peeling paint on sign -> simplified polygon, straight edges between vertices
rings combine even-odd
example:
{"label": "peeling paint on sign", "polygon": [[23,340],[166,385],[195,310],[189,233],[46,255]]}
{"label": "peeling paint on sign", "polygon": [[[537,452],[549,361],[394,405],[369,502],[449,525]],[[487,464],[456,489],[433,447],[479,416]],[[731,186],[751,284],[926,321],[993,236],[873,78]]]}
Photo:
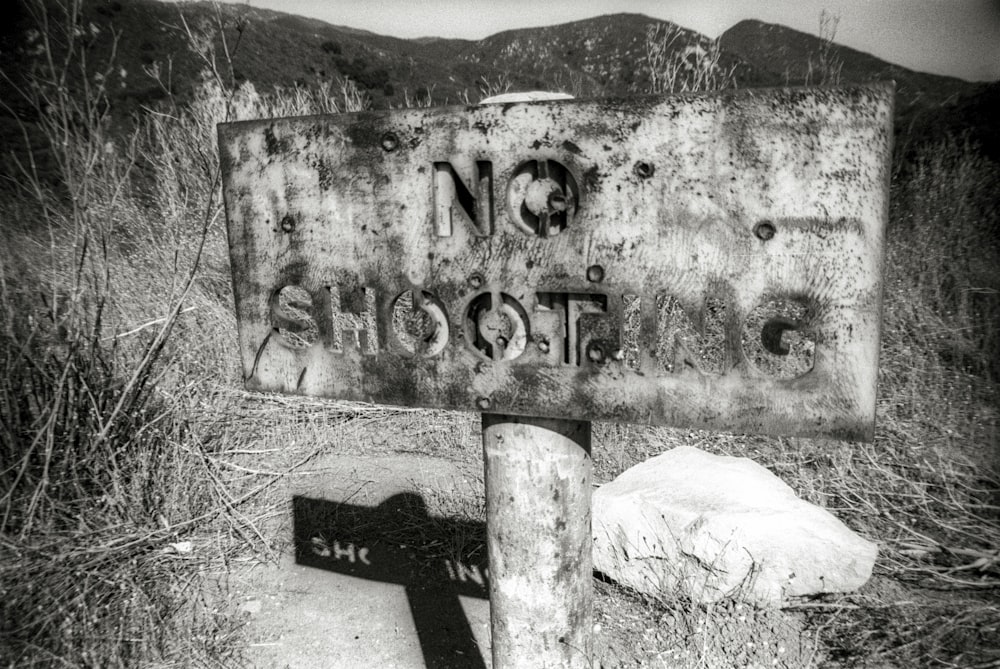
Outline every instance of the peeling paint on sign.
{"label": "peeling paint on sign", "polygon": [[574,419],[651,423],[735,431],[870,439],[873,433],[892,132],[892,84],[832,88],[747,90],[714,94],[587,101],[550,101],[348,114],[222,124],[219,135],[243,370],[249,388],[383,403]]}

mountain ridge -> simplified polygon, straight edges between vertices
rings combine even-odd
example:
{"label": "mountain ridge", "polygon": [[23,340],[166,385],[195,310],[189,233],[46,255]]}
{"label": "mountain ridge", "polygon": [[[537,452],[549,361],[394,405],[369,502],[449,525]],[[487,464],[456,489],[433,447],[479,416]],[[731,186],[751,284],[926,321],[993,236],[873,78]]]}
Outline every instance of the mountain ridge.
{"label": "mountain ridge", "polygon": [[[428,37],[412,39],[398,38],[269,9],[198,2],[174,5],[152,0],[84,4],[80,25],[89,31],[87,48],[94,55],[111,53],[112,35],[118,35],[114,48],[120,63],[114,76],[113,103],[127,110],[152,105],[170,94],[183,101],[203,75],[205,65],[190,50],[186,31],[224,26],[232,58],[229,64],[222,57],[223,44],[217,33],[213,39],[220,76],[234,84],[249,81],[262,91],[291,86],[309,87],[346,78],[353,80],[377,109],[414,104],[452,104],[472,101],[503,90],[551,89],[586,97],[634,95],[649,90],[647,34],[655,30],[677,31],[672,51],[711,43],[707,35],[638,13],[616,13],[554,25],[501,31],[480,40]],[[738,87],[798,85],[809,82],[811,61],[824,49],[841,64],[840,77],[846,83],[893,79],[897,87],[897,127],[931,131],[925,123],[945,115],[951,107],[967,105],[977,109],[992,101],[987,85],[939,75],[916,72],[868,54],[785,26],[751,19],[738,22],[719,36],[721,66],[733,69]],[[22,15],[0,33],[0,68],[17,76],[29,71],[37,46]],[[169,67],[169,81],[155,81],[148,73],[158,67],[161,74]],[[1,82],[0,94],[11,100],[9,82]],[[980,111],[958,116],[981,120]]]}

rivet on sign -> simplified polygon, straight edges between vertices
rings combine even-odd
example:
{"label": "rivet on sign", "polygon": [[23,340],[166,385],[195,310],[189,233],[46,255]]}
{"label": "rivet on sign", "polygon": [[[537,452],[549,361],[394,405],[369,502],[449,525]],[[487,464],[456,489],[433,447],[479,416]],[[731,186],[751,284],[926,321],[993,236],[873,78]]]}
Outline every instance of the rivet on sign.
{"label": "rivet on sign", "polygon": [[491,400],[487,397],[479,397],[476,401],[476,405],[479,409],[484,410],[488,410],[491,405]]}
{"label": "rivet on sign", "polygon": [[394,151],[398,146],[398,138],[393,132],[386,132],[381,139],[381,147],[387,152]]}
{"label": "rivet on sign", "polygon": [[483,277],[478,274],[474,274],[468,278],[468,285],[474,289],[478,289],[483,285],[484,281]]}
{"label": "rivet on sign", "polygon": [[498,336],[495,340],[496,345],[501,348],[506,348],[508,341],[506,337],[502,336]]}
{"label": "rivet on sign", "polygon": [[592,345],[588,350],[588,357],[590,361],[597,363],[603,362],[604,358],[604,352],[601,347],[596,345]]}
{"label": "rivet on sign", "polygon": [[550,350],[550,342],[546,339],[542,339],[537,342],[537,346],[540,351],[547,354]]}
{"label": "rivet on sign", "polygon": [[593,265],[588,267],[586,273],[587,280],[594,283],[598,283],[604,280],[604,271],[602,266],[598,265]]}
{"label": "rivet on sign", "polygon": [[773,238],[776,233],[776,229],[773,223],[767,219],[757,224],[754,229],[755,236],[764,241],[767,241]]}
{"label": "rivet on sign", "polygon": [[637,161],[634,166],[634,172],[640,179],[646,179],[654,175],[655,169],[653,164],[643,161]]}
{"label": "rivet on sign", "polygon": [[294,230],[295,226],[295,222],[294,218],[290,215],[286,214],[283,218],[281,222],[281,228],[285,233],[290,233]]}

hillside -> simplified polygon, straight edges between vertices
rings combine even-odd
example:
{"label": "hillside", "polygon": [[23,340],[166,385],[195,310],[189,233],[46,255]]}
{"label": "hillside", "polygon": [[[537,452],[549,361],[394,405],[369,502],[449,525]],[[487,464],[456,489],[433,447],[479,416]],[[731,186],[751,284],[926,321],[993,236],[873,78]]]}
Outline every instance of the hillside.
{"label": "hillside", "polygon": [[[647,31],[661,25],[673,28],[671,24],[638,14],[616,14],[554,26],[506,31],[466,45],[457,55],[461,61],[510,79],[527,88],[556,88],[582,96],[620,95],[643,93],[648,83],[645,46]],[[699,33],[678,27],[681,33],[675,48],[704,42],[708,39]],[[727,55],[724,59],[723,65],[734,64],[735,58]]]}
{"label": "hillside", "polygon": [[[841,45],[833,44],[829,54],[839,64],[842,82],[866,82],[891,80],[896,83],[896,119],[900,145],[908,145],[928,139],[945,131],[968,131],[982,144],[996,144],[995,132],[982,109],[988,102],[990,85],[972,83],[956,78],[914,71],[885,61],[869,54]],[[746,20],[738,23],[720,36],[721,47],[768,77],[764,85],[784,85],[787,81],[794,84],[807,82],[810,61],[817,62],[822,40],[813,35],[782,26],[753,20]],[[996,94],[993,93],[992,111],[996,110]]]}
{"label": "hillside", "polygon": [[[114,51],[114,65],[101,82],[108,87],[116,117],[126,120],[140,107],[153,105],[170,95],[182,103],[207,71],[206,62],[192,53],[190,34],[216,36],[202,41],[203,47],[214,47],[216,68],[226,83],[252,82],[259,92],[295,86],[310,88],[348,78],[354,81],[377,109],[416,104],[450,104],[478,101],[483,95],[507,89],[555,89],[582,97],[639,94],[648,90],[647,30],[674,25],[638,14],[614,14],[553,26],[505,31],[477,41],[435,38],[401,39],[270,10],[227,4],[216,8],[209,2],[170,4],[149,0],[85,2],[76,33],[86,46],[91,73],[99,72]],[[936,134],[934,123],[957,119],[973,124],[972,133],[990,140],[990,99],[986,85],[912,71],[848,47],[833,45],[831,52],[842,64],[842,82],[858,82],[891,79],[898,85],[897,126],[908,134],[899,145]],[[821,38],[778,25],[749,20],[738,23],[721,36],[721,66],[734,69],[737,86],[799,85],[809,80],[808,63],[824,48]],[[13,117],[32,123],[31,112],[11,86],[24,86],[23,76],[37,64],[42,42],[20,0],[0,35],[0,67],[12,80],[0,82],[0,97],[10,106],[0,111],[0,139],[6,144],[20,133]],[[706,36],[679,27],[678,39],[670,46],[675,50],[708,42]]]}
{"label": "hillside", "polygon": [[[722,48],[760,69],[778,76],[774,83],[783,84],[787,73],[788,80],[794,83],[804,82],[808,74],[808,65],[811,57],[814,61],[820,50],[821,40],[816,36],[779,25],[745,19],[720,35]],[[866,82],[892,79],[897,85],[897,107],[942,105],[975,85],[956,78],[918,72],[887,62],[869,54],[844,46],[834,44],[831,50],[832,55],[842,64],[841,75],[845,82]]]}

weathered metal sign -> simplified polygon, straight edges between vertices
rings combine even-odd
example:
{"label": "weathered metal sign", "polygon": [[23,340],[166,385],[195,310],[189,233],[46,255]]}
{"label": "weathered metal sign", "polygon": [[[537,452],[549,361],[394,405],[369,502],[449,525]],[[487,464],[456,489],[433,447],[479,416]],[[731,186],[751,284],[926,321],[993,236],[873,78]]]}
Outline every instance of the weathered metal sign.
{"label": "weathered metal sign", "polygon": [[893,92],[891,84],[839,88],[748,90],[709,95],[415,109],[222,124],[219,133],[243,368],[249,387],[382,403],[576,419],[653,423],[753,432],[869,438],[873,431],[880,323],[884,231],[888,208]]}

